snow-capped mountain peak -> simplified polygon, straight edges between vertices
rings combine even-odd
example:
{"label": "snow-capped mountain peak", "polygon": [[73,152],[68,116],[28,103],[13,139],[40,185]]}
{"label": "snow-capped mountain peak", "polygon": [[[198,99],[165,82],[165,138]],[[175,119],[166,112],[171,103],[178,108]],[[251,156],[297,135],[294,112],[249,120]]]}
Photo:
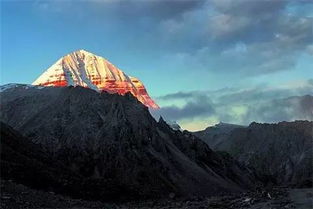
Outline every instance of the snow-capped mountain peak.
{"label": "snow-capped mountain peak", "polygon": [[139,79],[127,75],[103,57],[98,56],[85,50],[81,49],[69,54],[61,58],[33,82],[32,85],[49,86],[81,86],[99,91],[106,91],[110,93],[118,93],[122,95],[128,92],[130,92],[141,102],[145,105],[152,108],[159,108],[157,104],[151,99],[142,83]]}

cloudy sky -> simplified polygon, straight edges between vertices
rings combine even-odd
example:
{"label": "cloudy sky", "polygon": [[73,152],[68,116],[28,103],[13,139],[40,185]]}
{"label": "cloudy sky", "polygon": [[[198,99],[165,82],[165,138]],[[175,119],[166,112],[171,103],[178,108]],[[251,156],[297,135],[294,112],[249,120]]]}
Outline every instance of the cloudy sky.
{"label": "cloudy sky", "polygon": [[262,122],[274,122],[282,120],[313,119],[312,106],[312,98],[304,95],[313,95],[313,0],[110,0],[76,1],[72,0],[12,1],[1,0],[1,84],[10,83],[30,83],[59,58],[72,51],[84,49],[106,58],[129,75],[136,76],[142,80],[150,94],[162,108],[152,115],[162,115],[168,120],[175,120],[184,128],[192,130],[201,129],[220,121],[241,124],[248,124],[253,121]]}

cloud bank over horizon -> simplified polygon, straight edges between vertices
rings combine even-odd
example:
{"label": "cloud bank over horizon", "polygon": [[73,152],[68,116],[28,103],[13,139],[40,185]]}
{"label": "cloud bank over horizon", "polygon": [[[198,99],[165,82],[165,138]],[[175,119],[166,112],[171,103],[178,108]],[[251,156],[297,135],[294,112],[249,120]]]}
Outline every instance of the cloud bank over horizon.
{"label": "cloud bank over horizon", "polygon": [[[221,89],[214,91],[205,91],[179,92],[162,96],[158,98],[158,102],[166,104],[159,110],[150,111],[156,119],[161,116],[170,121],[177,121],[184,128],[188,130],[197,130],[206,128],[208,126],[213,125],[219,122],[223,122],[243,125],[247,125],[253,122],[267,122],[267,123],[283,121],[304,120],[313,120],[313,78],[305,81],[299,81],[296,83],[289,83],[281,86],[275,87],[265,85],[256,87],[249,89],[227,88]],[[169,101],[180,104],[178,105],[167,105]]]}

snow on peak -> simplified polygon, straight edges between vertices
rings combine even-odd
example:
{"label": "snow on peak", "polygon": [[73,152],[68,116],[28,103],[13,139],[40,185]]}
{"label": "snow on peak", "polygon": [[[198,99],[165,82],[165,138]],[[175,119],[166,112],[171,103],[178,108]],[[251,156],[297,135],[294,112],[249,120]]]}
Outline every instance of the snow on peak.
{"label": "snow on peak", "polygon": [[17,87],[26,89],[31,88],[35,88],[39,89],[44,88],[40,86],[36,86],[28,84],[24,84],[12,83],[8,83],[10,84],[1,85],[0,88],[0,92],[3,92],[13,88],[19,88]]}
{"label": "snow on peak", "polygon": [[167,124],[174,130],[178,130],[182,132],[183,132],[183,130],[180,126],[176,121],[166,121]]}
{"label": "snow on peak", "polygon": [[69,54],[61,58],[33,82],[32,85],[49,86],[81,86],[99,91],[106,91],[110,93],[118,93],[122,95],[128,92],[130,92],[141,102],[145,105],[152,108],[159,108],[157,104],[151,99],[141,81],[135,77],[131,77],[126,74],[104,58],[91,53],[85,50],[81,49]]}

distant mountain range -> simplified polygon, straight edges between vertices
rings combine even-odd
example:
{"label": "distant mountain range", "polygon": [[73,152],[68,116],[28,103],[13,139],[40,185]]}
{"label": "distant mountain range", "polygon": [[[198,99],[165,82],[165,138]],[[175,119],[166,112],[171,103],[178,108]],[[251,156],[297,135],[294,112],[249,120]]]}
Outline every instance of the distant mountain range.
{"label": "distant mountain range", "polygon": [[162,118],[157,122],[150,114],[147,107],[137,100],[130,92],[123,95],[112,94],[78,86],[74,87],[36,87],[25,85],[12,85],[2,89],[0,118],[7,125],[2,125],[6,134],[2,134],[5,146],[1,153],[1,162],[8,170],[3,171],[2,177],[15,180],[24,184],[39,186],[34,183],[36,175],[46,183],[46,187],[65,192],[71,195],[80,195],[86,198],[115,199],[158,197],[168,197],[171,193],[177,196],[214,195],[224,192],[236,192],[253,188],[257,181],[253,173],[228,156],[216,153],[197,137],[186,131],[182,132],[173,130]]}

